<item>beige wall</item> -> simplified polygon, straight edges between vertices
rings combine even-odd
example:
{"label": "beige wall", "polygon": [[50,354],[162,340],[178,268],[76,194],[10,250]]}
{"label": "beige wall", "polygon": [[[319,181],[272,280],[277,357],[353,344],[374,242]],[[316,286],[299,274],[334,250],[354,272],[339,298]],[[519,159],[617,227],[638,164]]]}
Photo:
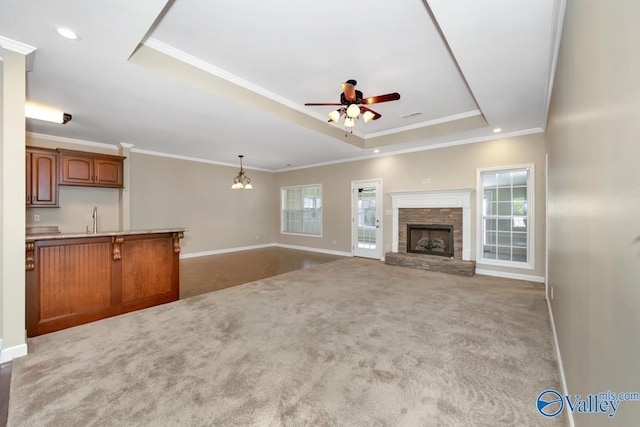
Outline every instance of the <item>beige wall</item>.
{"label": "beige wall", "polygon": [[[570,0],[568,3],[547,131],[549,159],[549,225],[550,229],[549,284],[555,292],[551,302],[569,393],[582,395],[610,390],[615,392],[640,391],[640,338],[640,202],[640,78],[640,57],[637,53],[640,37],[637,19],[640,14],[640,2],[633,0],[606,2]],[[602,416],[576,415],[576,426],[616,425],[623,426],[637,425],[640,418],[640,402],[623,402],[614,419],[604,421]]]}
{"label": "beige wall", "polygon": [[[3,239],[0,239],[0,340],[4,335],[3,321],[4,313],[4,298],[3,294],[4,282],[4,243]],[[0,127],[3,131],[0,132],[0,147],[3,147],[5,139],[4,132],[5,125],[4,124],[4,61],[0,61],[0,100],[3,100],[0,103]],[[4,218],[4,193],[5,181],[4,174],[0,174],[0,212],[2,212],[2,216],[0,218]],[[4,148],[0,149],[0,164],[2,164],[2,170],[4,170]],[[0,223],[1,230],[4,235],[4,223]],[[1,356],[2,344],[0,346],[0,358]]]}
{"label": "beige wall", "polygon": [[[81,232],[92,228],[92,219],[87,220],[87,214],[91,214],[94,206],[98,206],[98,230],[103,231],[120,230],[119,211],[119,189],[65,186],[59,186],[59,208],[26,208],[26,226],[35,226],[57,225],[62,232]],[[39,135],[27,134],[27,145],[53,149],[60,148],[101,153],[114,155],[118,155],[117,147],[110,148],[70,142]],[[40,222],[34,222],[34,215],[40,215]]]}
{"label": "beige wall", "polygon": [[230,167],[201,162],[189,161],[137,153],[131,153],[131,228],[176,227],[185,227],[189,229],[182,243],[182,255],[258,245],[270,244],[275,241],[274,218],[277,211],[277,194],[274,188],[274,174],[244,168],[254,184],[254,190],[231,190],[232,178],[238,173],[239,167]]}
{"label": "beige wall", "polygon": [[0,86],[2,94],[0,112],[0,185],[2,189],[0,193],[0,299],[1,335],[0,362],[26,354],[25,319],[25,279],[24,222],[23,211],[24,207],[25,167],[24,157],[25,133],[24,107],[26,91],[26,64],[24,55],[5,48],[2,52],[3,56]]}
{"label": "beige wall", "polygon": [[[543,277],[545,272],[544,259],[545,220],[544,175],[545,140],[543,133],[426,151],[388,156],[365,160],[278,173],[276,179],[276,187],[310,184],[323,184],[323,238],[278,234],[277,242],[284,244],[347,252],[351,252],[351,212],[350,197],[351,181],[382,178],[384,192],[410,190],[448,189],[459,188],[476,188],[476,168],[494,167],[534,163],[536,171],[536,243],[535,270],[524,270],[483,265],[478,267],[483,269]],[[392,216],[384,214],[383,219],[383,244],[386,252],[390,250],[392,239]],[[476,226],[475,221],[475,196],[472,196],[472,259],[475,259]],[[391,197],[384,194],[384,210],[391,210]],[[280,233],[280,219],[278,214],[273,227]],[[422,178],[431,178],[431,185],[422,184]]]}
{"label": "beige wall", "polygon": [[[190,229],[182,243],[183,255],[196,254],[275,243],[346,253],[351,253],[350,190],[352,180],[383,178],[383,192],[395,191],[461,188],[476,188],[476,168],[496,167],[533,163],[536,168],[536,269],[529,270],[480,265],[481,269],[540,277],[544,277],[544,159],[545,141],[542,133],[525,136],[396,155],[277,173],[246,170],[256,187],[251,191],[231,191],[230,184],[239,168],[139,153],[133,150],[126,161],[130,167],[131,229],[183,227]],[[115,230],[121,228],[119,217],[120,190],[83,187],[60,186],[60,208],[30,208],[26,210],[27,225],[58,225],[63,232],[82,231],[92,223],[85,218],[95,204],[99,207],[100,230]],[[280,188],[286,185],[322,184],[324,193],[323,208],[323,238],[286,235],[280,234]],[[47,148],[66,148],[116,154],[116,147],[95,147],[37,135],[29,135],[27,144]],[[383,216],[383,243],[385,252],[391,250],[392,234],[391,214]],[[472,259],[475,259],[476,242],[475,200],[472,196]],[[391,210],[391,198],[385,193],[383,211]],[[39,224],[33,221],[33,214],[41,215]],[[423,178],[431,178],[431,185],[422,184]]]}

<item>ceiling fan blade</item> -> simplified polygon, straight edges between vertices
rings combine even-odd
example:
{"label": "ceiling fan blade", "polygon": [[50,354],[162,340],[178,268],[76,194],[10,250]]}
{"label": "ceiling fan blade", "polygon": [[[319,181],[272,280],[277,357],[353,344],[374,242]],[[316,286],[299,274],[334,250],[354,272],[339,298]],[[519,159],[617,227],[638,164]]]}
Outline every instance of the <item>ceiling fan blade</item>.
{"label": "ceiling fan blade", "polygon": [[370,112],[374,115],[372,119],[372,120],[376,120],[383,116],[382,115],[364,106],[360,106],[361,112],[362,110],[364,115],[364,111],[366,111]]}
{"label": "ceiling fan blade", "polygon": [[306,103],[303,105],[308,106],[340,106],[343,104],[337,103]]}
{"label": "ceiling fan blade", "polygon": [[365,99],[363,99],[362,103],[367,105],[384,102],[399,100],[400,98],[400,94],[396,92],[392,93],[377,96],[369,97]]}

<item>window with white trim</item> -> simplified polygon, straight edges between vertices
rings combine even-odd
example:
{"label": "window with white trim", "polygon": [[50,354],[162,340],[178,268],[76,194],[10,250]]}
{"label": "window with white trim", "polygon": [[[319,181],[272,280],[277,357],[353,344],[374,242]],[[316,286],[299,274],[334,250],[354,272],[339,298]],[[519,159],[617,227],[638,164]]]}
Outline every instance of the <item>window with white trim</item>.
{"label": "window with white trim", "polygon": [[534,235],[533,182],[534,169],[532,164],[527,166],[492,169],[478,169],[478,201],[480,220],[479,253],[478,262],[483,263],[525,268],[534,268]]}
{"label": "window with white trim", "polygon": [[281,233],[298,234],[317,236],[322,236],[322,185],[309,185],[307,186],[283,187],[281,190]]}

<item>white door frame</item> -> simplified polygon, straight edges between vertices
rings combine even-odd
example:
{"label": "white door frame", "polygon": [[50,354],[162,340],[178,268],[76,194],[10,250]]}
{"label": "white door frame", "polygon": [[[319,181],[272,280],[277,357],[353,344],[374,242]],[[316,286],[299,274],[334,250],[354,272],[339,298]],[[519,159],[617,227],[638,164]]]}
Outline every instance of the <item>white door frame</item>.
{"label": "white door frame", "polygon": [[[352,247],[352,256],[366,257],[376,259],[384,260],[383,243],[383,182],[382,178],[374,178],[376,179],[356,180],[351,182],[351,213],[352,221],[351,225]],[[375,253],[371,250],[363,250],[360,253],[357,247],[357,242],[358,230],[356,218],[357,212],[357,189],[366,186],[374,186],[376,189],[376,217],[378,225],[376,235],[376,246]]]}

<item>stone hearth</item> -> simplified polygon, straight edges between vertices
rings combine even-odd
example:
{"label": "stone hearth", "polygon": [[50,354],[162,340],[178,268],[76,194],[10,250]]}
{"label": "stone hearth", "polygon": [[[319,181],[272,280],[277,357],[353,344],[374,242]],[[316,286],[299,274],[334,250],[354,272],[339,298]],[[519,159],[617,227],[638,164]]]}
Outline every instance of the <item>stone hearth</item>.
{"label": "stone hearth", "polygon": [[390,252],[385,254],[385,264],[410,267],[418,269],[445,273],[464,276],[474,276],[476,264],[475,261],[466,261],[458,259],[429,255],[410,253],[396,253]]}

